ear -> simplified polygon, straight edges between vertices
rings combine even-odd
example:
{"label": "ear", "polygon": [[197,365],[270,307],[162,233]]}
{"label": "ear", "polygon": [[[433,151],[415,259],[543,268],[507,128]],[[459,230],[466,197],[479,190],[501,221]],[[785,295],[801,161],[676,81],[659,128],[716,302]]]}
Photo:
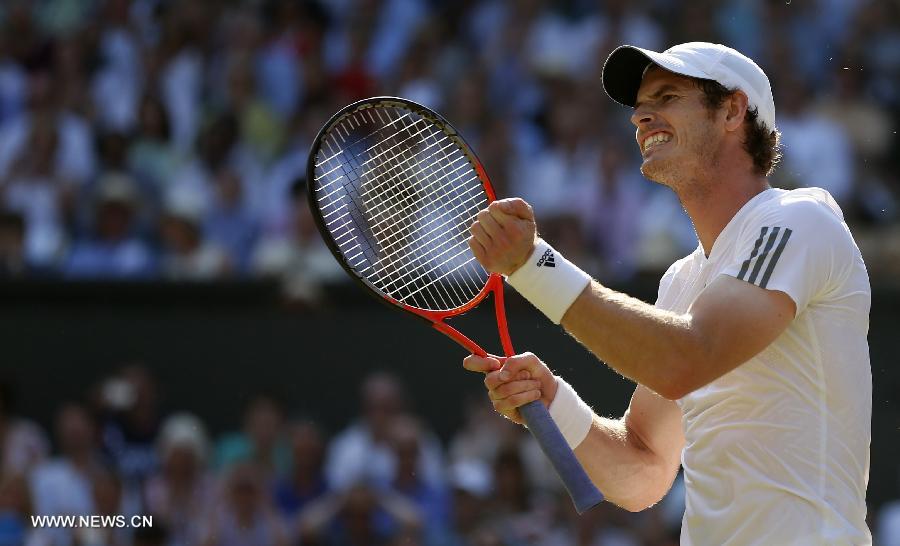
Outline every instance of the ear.
{"label": "ear", "polygon": [[737,91],[727,100],[725,105],[726,109],[725,125],[726,131],[737,131],[741,126],[748,108],[748,97],[743,91]]}

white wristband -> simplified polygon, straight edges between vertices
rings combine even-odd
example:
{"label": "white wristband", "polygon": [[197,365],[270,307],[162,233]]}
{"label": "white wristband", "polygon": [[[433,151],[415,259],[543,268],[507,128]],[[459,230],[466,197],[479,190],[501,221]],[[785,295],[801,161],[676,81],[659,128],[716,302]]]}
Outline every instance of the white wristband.
{"label": "white wristband", "polygon": [[570,262],[543,240],[539,239],[533,252],[526,262],[507,278],[508,283],[556,324],[560,323],[565,313],[592,279],[589,275]]}
{"label": "white wristband", "polygon": [[593,411],[577,394],[571,386],[561,378],[557,376],[557,391],[553,401],[549,407],[549,412],[570,447],[574,449],[584,440],[590,430],[593,419]]}

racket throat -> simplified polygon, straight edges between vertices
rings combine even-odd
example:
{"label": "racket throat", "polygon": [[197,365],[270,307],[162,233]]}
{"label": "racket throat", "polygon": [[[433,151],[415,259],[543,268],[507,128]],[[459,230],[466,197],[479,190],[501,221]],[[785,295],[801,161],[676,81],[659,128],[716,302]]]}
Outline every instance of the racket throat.
{"label": "racket throat", "polygon": [[431,324],[435,329],[441,332],[465,348],[473,354],[484,357],[488,354],[476,343],[453,327],[442,321],[436,321]]}
{"label": "racket throat", "polygon": [[[511,356],[515,354],[509,333],[505,311],[503,293],[503,279],[498,275],[492,273],[486,286],[486,291],[492,292],[494,296],[495,313],[500,341],[505,357]],[[483,348],[458,330],[445,322],[449,316],[445,315],[436,320],[432,318],[432,327],[446,335],[473,354],[484,357],[489,355]]]}

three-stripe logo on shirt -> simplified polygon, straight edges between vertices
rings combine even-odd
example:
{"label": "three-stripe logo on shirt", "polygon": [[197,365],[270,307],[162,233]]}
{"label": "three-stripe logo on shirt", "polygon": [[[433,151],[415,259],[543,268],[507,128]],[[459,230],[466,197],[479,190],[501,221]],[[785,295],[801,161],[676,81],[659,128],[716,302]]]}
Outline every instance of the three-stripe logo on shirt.
{"label": "three-stripe logo on shirt", "polygon": [[766,227],[761,228],[760,234],[748,259],[744,261],[738,274],[737,278],[757,285],[762,288],[766,288],[775,267],[792,233],[792,229],[777,227]]}

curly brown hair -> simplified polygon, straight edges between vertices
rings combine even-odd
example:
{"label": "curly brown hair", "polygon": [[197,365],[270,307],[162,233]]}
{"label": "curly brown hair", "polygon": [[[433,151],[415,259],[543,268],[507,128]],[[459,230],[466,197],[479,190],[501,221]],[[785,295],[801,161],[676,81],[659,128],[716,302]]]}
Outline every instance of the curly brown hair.
{"label": "curly brown hair", "polygon": [[[777,129],[770,131],[759,121],[757,108],[747,110],[745,119],[746,123],[745,129],[744,148],[753,160],[755,174],[762,176],[769,176],[774,170],[782,157],[781,150],[780,133]],[[704,93],[704,104],[711,114],[719,109],[727,98],[739,90],[736,88],[730,89],[715,81],[704,79],[695,79],[696,86]]]}

